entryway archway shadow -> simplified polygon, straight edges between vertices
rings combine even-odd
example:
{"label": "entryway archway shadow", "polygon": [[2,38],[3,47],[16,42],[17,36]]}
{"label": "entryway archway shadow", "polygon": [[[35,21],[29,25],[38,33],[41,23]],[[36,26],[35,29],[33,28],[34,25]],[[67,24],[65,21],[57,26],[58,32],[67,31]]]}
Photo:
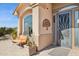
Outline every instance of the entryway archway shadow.
{"label": "entryway archway shadow", "polygon": [[72,49],[61,47],[57,47],[55,48],[47,54],[51,55],[49,56],[68,56],[71,50]]}
{"label": "entryway archway shadow", "polygon": [[39,51],[35,54],[34,55],[40,54],[41,52],[46,51],[48,50],[47,54],[50,56],[68,56],[71,50],[71,48],[62,47],[53,45],[51,43],[51,45],[45,48],[40,51]]}
{"label": "entryway archway shadow", "polygon": [[43,51],[49,50],[53,48],[60,47],[52,44],[50,45],[47,47],[46,47],[43,49],[39,51],[38,50],[36,54],[33,55],[35,55],[39,54]]}
{"label": "entryway archway shadow", "polygon": [[35,55],[39,54],[43,51],[49,50],[49,49],[57,47],[58,46],[56,46],[52,44],[50,45],[39,51],[38,50],[36,54],[33,55]]}

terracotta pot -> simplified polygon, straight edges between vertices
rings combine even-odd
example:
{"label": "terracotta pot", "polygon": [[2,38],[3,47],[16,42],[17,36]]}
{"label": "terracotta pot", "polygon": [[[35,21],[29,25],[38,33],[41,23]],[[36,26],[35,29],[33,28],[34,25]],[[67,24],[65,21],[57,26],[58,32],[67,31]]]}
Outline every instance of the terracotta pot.
{"label": "terracotta pot", "polygon": [[20,36],[18,41],[20,41],[18,43],[22,44],[26,44],[27,40],[27,36],[21,35]]}

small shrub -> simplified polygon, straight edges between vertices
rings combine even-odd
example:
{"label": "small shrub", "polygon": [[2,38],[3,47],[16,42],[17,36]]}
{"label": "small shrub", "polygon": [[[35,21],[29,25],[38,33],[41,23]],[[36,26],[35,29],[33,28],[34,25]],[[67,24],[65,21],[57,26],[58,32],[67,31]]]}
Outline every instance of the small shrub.
{"label": "small shrub", "polygon": [[16,30],[14,30],[11,35],[12,35],[12,38],[15,39],[16,39],[17,35],[17,34]]}
{"label": "small shrub", "polygon": [[1,27],[0,30],[0,37],[5,35],[6,33],[5,34],[6,28],[5,27]]}

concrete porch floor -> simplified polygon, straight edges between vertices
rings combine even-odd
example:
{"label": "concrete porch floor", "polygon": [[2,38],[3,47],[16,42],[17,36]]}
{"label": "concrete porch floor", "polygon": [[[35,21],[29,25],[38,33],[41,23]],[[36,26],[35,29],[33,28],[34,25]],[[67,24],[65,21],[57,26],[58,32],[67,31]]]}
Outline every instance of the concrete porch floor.
{"label": "concrete porch floor", "polygon": [[[79,56],[79,49],[71,49],[67,48],[57,47],[50,45],[52,46],[50,46],[39,52],[36,52],[38,53],[32,56]],[[15,44],[14,45],[10,39],[6,40],[0,41],[0,56],[27,56],[25,50],[26,52],[26,48],[22,48],[18,46]]]}
{"label": "concrete porch floor", "polygon": [[75,49],[61,47],[57,47],[50,45],[52,46],[50,46],[39,52],[37,52],[39,53],[34,56],[79,56],[79,49],[77,48],[73,48]]}

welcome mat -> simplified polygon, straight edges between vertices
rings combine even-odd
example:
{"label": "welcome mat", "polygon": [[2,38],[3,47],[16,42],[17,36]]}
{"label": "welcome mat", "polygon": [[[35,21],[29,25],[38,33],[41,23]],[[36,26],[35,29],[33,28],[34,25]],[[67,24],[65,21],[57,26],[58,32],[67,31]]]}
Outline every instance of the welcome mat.
{"label": "welcome mat", "polygon": [[47,53],[52,56],[67,56],[69,54],[70,50],[70,49],[63,48],[59,47],[61,48],[54,48],[51,52]]}

